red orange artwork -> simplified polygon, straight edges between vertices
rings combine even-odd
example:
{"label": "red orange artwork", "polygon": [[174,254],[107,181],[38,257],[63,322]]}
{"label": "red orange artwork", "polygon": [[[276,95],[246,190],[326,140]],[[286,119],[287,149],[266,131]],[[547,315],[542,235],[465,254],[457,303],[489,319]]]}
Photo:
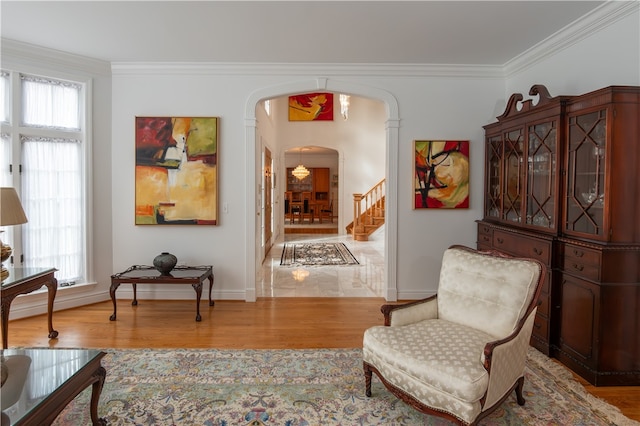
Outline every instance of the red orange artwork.
{"label": "red orange artwork", "polygon": [[309,93],[293,96],[289,96],[289,121],[329,121],[333,120],[333,93]]}
{"label": "red orange artwork", "polygon": [[135,225],[216,225],[218,216],[217,194],[218,168],[218,117],[135,117],[135,145],[136,153],[135,176]]}
{"label": "red orange artwork", "polygon": [[469,141],[448,141],[423,140],[414,142],[414,209],[435,208],[469,208]]}

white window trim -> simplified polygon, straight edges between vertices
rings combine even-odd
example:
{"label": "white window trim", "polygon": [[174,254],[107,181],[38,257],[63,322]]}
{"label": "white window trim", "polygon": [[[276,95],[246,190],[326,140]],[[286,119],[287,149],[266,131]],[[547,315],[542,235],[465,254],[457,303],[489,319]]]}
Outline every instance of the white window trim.
{"label": "white window trim", "polygon": [[[2,124],[2,133],[10,133],[12,146],[19,146],[20,135],[25,134],[36,136],[42,135],[40,129],[36,127],[24,127],[21,121],[21,104],[14,101],[14,97],[21,93],[21,83],[20,74],[27,74],[33,76],[40,76],[44,78],[75,82],[83,85],[82,96],[83,107],[80,112],[80,120],[83,124],[82,130],[78,132],[68,132],[69,136],[78,135],[83,139],[83,150],[84,160],[82,165],[84,178],[82,182],[82,188],[85,214],[83,220],[83,225],[85,236],[83,243],[84,247],[85,281],[77,283],[81,285],[95,283],[93,257],[93,175],[92,171],[93,145],[93,130],[92,126],[93,118],[93,78],[81,75],[76,75],[49,70],[40,69],[29,66],[25,67],[16,66],[12,67],[3,67],[2,71],[10,72],[10,110],[9,115],[10,125]],[[13,150],[11,162],[14,166],[13,171],[14,175],[19,172],[17,165],[21,163],[20,150]],[[21,191],[20,178],[14,178],[14,183],[18,182],[15,187]],[[21,238],[21,230],[17,229],[15,233],[15,239]]]}

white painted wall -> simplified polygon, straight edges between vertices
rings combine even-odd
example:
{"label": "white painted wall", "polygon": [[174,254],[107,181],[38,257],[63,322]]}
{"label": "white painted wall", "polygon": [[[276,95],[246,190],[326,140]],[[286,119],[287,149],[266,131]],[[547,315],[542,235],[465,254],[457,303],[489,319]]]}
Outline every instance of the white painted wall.
{"label": "white painted wall", "polygon": [[[526,99],[530,87],[535,84],[544,84],[552,96],[567,95],[579,95],[612,85],[640,85],[640,12],[637,2],[610,2],[597,14],[591,14],[585,18],[584,30],[571,36],[572,41],[570,47],[558,42],[559,48],[541,46],[530,53],[537,53],[535,62],[521,57],[507,65],[506,69],[511,71],[506,80],[505,102],[512,93],[522,93]],[[560,33],[551,42],[560,41],[565,34]],[[523,65],[527,66],[523,69],[518,69]],[[616,24],[611,25],[614,19]],[[504,107],[497,115],[503,112]]]}
{"label": "white painted wall", "polygon": [[[88,293],[58,292],[56,307],[78,305],[108,296],[109,274],[124,269],[133,264],[149,264],[157,253],[169,251],[188,264],[213,264],[215,268],[214,298],[243,300],[254,284],[257,227],[253,229],[257,203],[255,199],[256,173],[260,149],[252,146],[253,126],[262,129],[258,122],[265,118],[247,113],[257,104],[256,93],[283,96],[292,93],[275,93],[273,87],[296,87],[297,82],[328,78],[330,87],[349,93],[350,88],[370,87],[372,92],[388,93],[398,107],[398,139],[384,149],[394,151],[398,160],[384,168],[393,173],[396,185],[388,188],[398,199],[393,213],[397,226],[387,231],[388,237],[397,241],[397,252],[390,253],[395,269],[390,271],[397,283],[397,298],[412,299],[432,294],[436,290],[442,252],[450,244],[475,245],[476,231],[474,220],[482,218],[483,162],[483,125],[493,121],[504,109],[508,96],[515,91],[526,93],[533,84],[545,84],[552,94],[576,94],[614,84],[639,84],[638,13],[637,9],[626,9],[586,26],[586,33],[575,39],[569,34],[561,34],[564,44],[556,40],[517,59],[504,68],[423,66],[417,67],[306,65],[246,65],[114,64],[111,83],[98,75],[94,85],[94,238],[94,257],[97,283]],[[134,226],[134,117],[147,115],[220,116],[220,205],[228,205],[228,213],[220,213],[220,226]],[[470,208],[461,210],[412,210],[412,176],[413,144],[414,139],[470,139]],[[193,290],[187,286],[140,288],[140,297],[193,299]],[[273,152],[283,152],[274,129],[264,131],[258,143],[271,147]],[[38,296],[28,309],[46,311],[45,298]],[[31,66],[34,58],[13,54],[14,61]],[[128,297],[128,286],[120,286],[118,297]],[[7,62],[7,51],[3,43],[3,68]],[[55,62],[48,55],[42,55],[41,61]],[[384,110],[387,117],[391,106],[387,103]]]}
{"label": "white painted wall", "polygon": [[[167,74],[159,70],[141,70],[134,73],[115,66],[113,81],[113,162],[123,166],[113,176],[113,222],[114,270],[121,270],[133,264],[148,264],[160,251],[169,251],[188,264],[214,264],[216,277],[215,288],[217,298],[244,299],[244,287],[252,285],[254,278],[243,261],[246,251],[255,251],[251,243],[243,244],[243,237],[249,231],[242,220],[242,214],[247,208],[243,200],[251,197],[243,188],[254,188],[242,171],[246,162],[247,148],[243,137],[244,121],[242,103],[254,91],[266,86],[281,84],[305,77],[282,75],[204,75],[188,69]],[[396,213],[400,223],[397,235],[392,235],[400,242],[397,261],[399,290],[405,297],[433,292],[437,284],[437,273],[442,252],[448,245],[457,243],[475,245],[474,220],[481,217],[482,204],[480,195],[471,198],[471,209],[451,211],[415,211],[411,210],[412,182],[413,140],[435,138],[471,140],[472,194],[482,194],[483,137],[481,127],[489,118],[487,112],[492,111],[494,99],[503,89],[501,79],[449,78],[412,78],[354,76],[341,79],[345,85],[362,83],[393,93],[403,111],[399,133],[399,187],[387,189],[397,191],[399,205]],[[221,116],[220,133],[220,203],[228,204],[229,214],[221,213],[220,226],[208,227],[170,226],[135,226],[133,220],[134,190],[133,119],[141,115]],[[193,297],[191,289],[178,286],[157,286],[149,289],[139,288],[141,297]],[[362,156],[354,158],[353,151],[341,141],[334,146],[345,153],[345,162],[356,164]],[[383,177],[380,160],[363,160],[363,164],[374,163],[370,173],[376,181]],[[358,180],[358,168],[345,166],[345,180]],[[311,131],[303,140],[304,144],[320,144]],[[273,142],[274,151],[282,149],[277,142]],[[373,156],[384,157],[380,151]]]}

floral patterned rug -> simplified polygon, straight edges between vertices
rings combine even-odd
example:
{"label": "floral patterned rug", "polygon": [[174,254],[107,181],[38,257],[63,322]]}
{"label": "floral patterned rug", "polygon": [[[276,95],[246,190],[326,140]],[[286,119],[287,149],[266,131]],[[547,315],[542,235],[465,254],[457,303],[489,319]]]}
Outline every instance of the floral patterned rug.
{"label": "floral patterned rug", "polygon": [[292,244],[285,244],[282,255],[280,265],[285,266],[294,266],[303,265],[307,266],[328,265],[353,265],[359,263],[344,243],[296,243]]}
{"label": "floral patterned rug", "polygon": [[[421,414],[392,396],[374,376],[371,399],[365,396],[361,349],[271,350],[155,350],[105,350],[108,354],[102,361],[108,373],[99,406],[99,415],[111,425],[195,425],[218,426],[245,425],[265,426],[358,425],[449,425],[446,421]],[[526,372],[524,395],[528,402],[520,407],[512,394],[492,415],[482,421],[481,425],[640,425],[622,415],[618,409],[588,394],[566,369],[535,350],[530,349]],[[54,425],[89,425],[90,388],[79,395],[55,421]]]}

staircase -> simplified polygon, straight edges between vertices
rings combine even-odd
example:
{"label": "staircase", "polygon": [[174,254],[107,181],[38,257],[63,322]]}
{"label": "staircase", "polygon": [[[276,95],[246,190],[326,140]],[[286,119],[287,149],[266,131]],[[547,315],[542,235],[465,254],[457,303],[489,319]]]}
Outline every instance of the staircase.
{"label": "staircase", "polygon": [[354,217],[354,221],[346,226],[347,233],[352,235],[354,241],[368,241],[368,237],[376,230],[384,224],[385,220],[385,180],[383,179],[364,194],[353,194]]}

